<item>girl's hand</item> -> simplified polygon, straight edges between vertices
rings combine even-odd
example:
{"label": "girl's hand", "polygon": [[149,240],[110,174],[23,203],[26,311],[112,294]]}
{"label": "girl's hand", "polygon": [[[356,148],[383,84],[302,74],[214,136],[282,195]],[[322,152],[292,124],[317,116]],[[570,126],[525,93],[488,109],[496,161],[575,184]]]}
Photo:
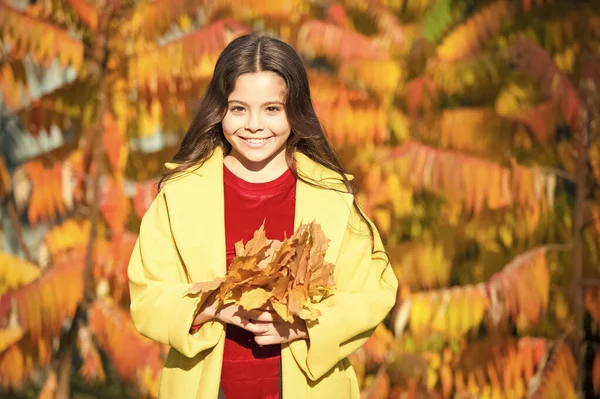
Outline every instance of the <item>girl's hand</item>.
{"label": "girl's hand", "polygon": [[285,343],[300,339],[308,338],[308,333],[305,321],[301,319],[297,319],[292,323],[283,320],[276,315],[270,312],[262,312],[252,315],[251,316],[250,323],[267,330],[260,333],[255,333],[255,342],[260,345],[269,345]]}
{"label": "girl's hand", "polygon": [[217,319],[227,324],[232,324],[256,334],[265,333],[269,330],[267,326],[255,324],[250,321],[253,318],[269,319],[269,312],[260,310],[247,311],[238,305],[233,303],[218,308],[215,300],[216,290],[206,299],[193,321],[190,333],[194,333],[200,328],[202,324],[213,319]]}

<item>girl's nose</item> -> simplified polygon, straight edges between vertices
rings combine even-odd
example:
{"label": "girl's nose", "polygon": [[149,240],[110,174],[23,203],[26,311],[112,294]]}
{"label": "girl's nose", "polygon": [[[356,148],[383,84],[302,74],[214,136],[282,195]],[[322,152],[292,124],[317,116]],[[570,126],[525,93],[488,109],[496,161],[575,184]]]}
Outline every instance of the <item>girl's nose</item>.
{"label": "girl's nose", "polygon": [[250,115],[248,119],[246,124],[245,129],[253,133],[259,131],[263,130],[263,126],[261,119],[258,115]]}

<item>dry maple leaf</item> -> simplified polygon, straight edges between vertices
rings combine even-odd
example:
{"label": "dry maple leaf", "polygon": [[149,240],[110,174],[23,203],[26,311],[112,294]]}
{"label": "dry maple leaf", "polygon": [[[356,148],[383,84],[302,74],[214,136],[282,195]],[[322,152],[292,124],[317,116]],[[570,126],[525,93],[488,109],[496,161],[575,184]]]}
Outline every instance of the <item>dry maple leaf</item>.
{"label": "dry maple leaf", "polygon": [[293,321],[295,316],[307,320],[314,320],[321,314],[314,305],[332,293],[335,287],[334,274],[334,265],[325,261],[324,258],[329,242],[319,225],[314,222],[300,226],[293,235],[282,242],[267,239],[263,224],[255,233],[252,239],[244,245],[241,241],[235,244],[236,254],[225,277],[208,282],[194,283],[187,294],[197,294],[217,290],[216,299],[220,305],[232,303],[236,303],[248,310],[270,307],[284,320]]}

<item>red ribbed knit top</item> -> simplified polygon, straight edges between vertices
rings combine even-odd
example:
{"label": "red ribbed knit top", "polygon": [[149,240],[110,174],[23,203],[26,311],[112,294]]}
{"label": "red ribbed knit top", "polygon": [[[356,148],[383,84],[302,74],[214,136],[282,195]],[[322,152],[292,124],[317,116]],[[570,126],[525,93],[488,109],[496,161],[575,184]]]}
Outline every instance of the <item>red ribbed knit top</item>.
{"label": "red ribbed knit top", "polygon": [[[296,180],[289,169],[273,181],[262,183],[250,183],[238,177],[224,166],[225,229],[226,235],[227,268],[235,255],[234,244],[241,240],[246,244],[264,221],[267,238],[281,240],[293,234],[296,190]],[[227,325],[221,384],[226,399],[276,399],[280,398],[279,381],[280,345],[271,345],[260,347],[255,343],[252,333],[232,325]]]}

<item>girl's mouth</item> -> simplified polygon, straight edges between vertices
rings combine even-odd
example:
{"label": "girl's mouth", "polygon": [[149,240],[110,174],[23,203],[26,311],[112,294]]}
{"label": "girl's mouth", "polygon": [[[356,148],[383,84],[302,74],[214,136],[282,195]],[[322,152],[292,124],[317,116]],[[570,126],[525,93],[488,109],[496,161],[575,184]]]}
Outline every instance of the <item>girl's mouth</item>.
{"label": "girl's mouth", "polygon": [[257,148],[261,147],[267,143],[271,138],[272,137],[266,138],[258,138],[260,139],[254,138],[246,138],[240,137],[247,145],[253,148]]}

